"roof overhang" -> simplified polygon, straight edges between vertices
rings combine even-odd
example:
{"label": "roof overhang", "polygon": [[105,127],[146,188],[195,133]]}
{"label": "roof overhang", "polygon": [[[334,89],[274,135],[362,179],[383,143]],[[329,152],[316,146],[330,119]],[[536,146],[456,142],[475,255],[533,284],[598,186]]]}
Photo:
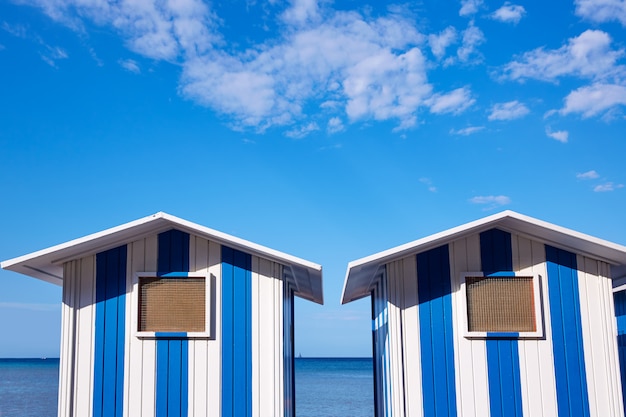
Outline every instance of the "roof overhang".
{"label": "roof overhang", "polygon": [[323,305],[322,269],[320,265],[214,230],[159,211],[155,214],[115,227],[42,250],[1,262],[0,267],[62,286],[63,274],[63,264],[68,261],[88,256],[138,240],[148,236],[160,233],[174,228],[250,254],[282,264],[285,268],[287,278],[295,287],[295,295]]}
{"label": "roof overhang", "polygon": [[388,262],[417,254],[426,251],[472,234],[479,233],[496,227],[504,231],[513,232],[553,246],[604,261],[617,268],[626,265],[626,246],[616,244],[511,211],[504,211],[499,213],[387,250],[350,262],[347,269],[341,301],[344,304],[370,295],[380,270]]}

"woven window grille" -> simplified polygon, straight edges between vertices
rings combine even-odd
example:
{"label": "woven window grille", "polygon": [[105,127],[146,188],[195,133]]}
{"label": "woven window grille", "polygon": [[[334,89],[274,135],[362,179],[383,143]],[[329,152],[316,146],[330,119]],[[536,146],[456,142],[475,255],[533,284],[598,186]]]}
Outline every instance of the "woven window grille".
{"label": "woven window grille", "polygon": [[139,318],[138,323],[139,331],[160,332],[205,332],[205,278],[199,277],[175,278],[166,278],[140,277],[139,282]]}
{"label": "woven window grille", "polygon": [[466,277],[467,312],[468,318],[468,332],[536,332],[536,323],[534,299],[533,277],[519,277]]}

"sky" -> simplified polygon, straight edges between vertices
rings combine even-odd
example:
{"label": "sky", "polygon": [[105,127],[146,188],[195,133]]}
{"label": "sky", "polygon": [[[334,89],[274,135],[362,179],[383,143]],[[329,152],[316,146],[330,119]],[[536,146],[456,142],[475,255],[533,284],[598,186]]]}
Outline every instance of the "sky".
{"label": "sky", "polygon": [[[323,265],[325,305],[299,300],[296,304],[296,351],[304,356],[371,356],[370,300],[339,305],[348,262],[508,209],[620,244],[626,244],[626,165],[626,0],[489,1],[485,0],[430,0],[398,2],[337,0],[238,0],[220,1],[182,0],[12,0],[0,2],[0,260],[10,259],[161,211]],[[0,276],[0,357],[59,356],[61,287],[2,270]]]}

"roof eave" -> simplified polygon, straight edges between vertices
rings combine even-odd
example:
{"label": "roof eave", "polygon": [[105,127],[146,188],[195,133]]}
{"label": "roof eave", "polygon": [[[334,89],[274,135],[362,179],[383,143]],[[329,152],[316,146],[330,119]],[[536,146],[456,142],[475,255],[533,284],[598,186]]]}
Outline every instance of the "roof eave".
{"label": "roof eave", "polygon": [[375,276],[383,265],[395,259],[399,259],[425,251],[470,234],[479,233],[494,227],[498,227],[507,231],[512,231],[563,249],[567,249],[602,260],[612,265],[626,265],[626,247],[514,212],[508,210],[454,228],[350,262],[347,269],[341,301],[344,304],[368,296],[371,291]]}
{"label": "roof eave", "polygon": [[319,303],[323,303],[322,280],[322,267],[315,263],[244,240],[179,218],[163,212],[158,213],[118,226],[12,259],[1,262],[0,267],[9,270],[59,285],[61,285],[63,273],[62,266],[65,262],[91,255],[140,239],[149,235],[162,232],[174,228],[200,236],[221,244],[288,266],[294,270],[293,278],[296,288],[295,294],[301,297]]}

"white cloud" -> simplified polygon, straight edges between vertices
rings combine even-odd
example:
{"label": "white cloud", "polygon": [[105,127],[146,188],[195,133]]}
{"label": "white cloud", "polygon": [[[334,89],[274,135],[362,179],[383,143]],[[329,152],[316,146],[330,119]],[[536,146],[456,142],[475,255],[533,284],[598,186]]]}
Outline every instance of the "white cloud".
{"label": "white cloud", "polygon": [[450,134],[465,136],[469,136],[470,135],[478,132],[484,130],[485,126],[470,126],[465,128],[459,129],[458,130],[452,129],[450,130]]}
{"label": "white cloud", "polygon": [[582,173],[578,173],[575,177],[582,180],[586,180],[595,179],[599,178],[599,174],[594,170],[592,170]]}
{"label": "white cloud", "polygon": [[437,187],[433,185],[432,181],[428,178],[423,177],[423,178],[418,179],[420,180],[418,181],[427,186],[428,190],[429,191],[434,193],[437,192]]}
{"label": "white cloud", "polygon": [[617,189],[622,188],[625,186],[622,184],[616,184],[612,182],[606,182],[608,183],[600,184],[594,187],[593,191],[596,192],[609,192],[614,191]]}
{"label": "white cloud", "polygon": [[286,10],[283,15],[283,19],[288,23],[296,25],[300,25],[320,20],[320,12],[317,0],[290,0],[291,7]]}
{"label": "white cloud", "polygon": [[[211,7],[211,3],[200,0],[121,0],[113,2],[105,0],[23,0],[40,8],[52,18],[79,31],[86,31],[91,23],[112,28],[121,35],[129,49],[144,57],[176,63],[182,69],[178,91],[182,96],[229,117],[232,128],[262,131],[273,126],[297,126],[307,120],[323,126],[322,117],[343,116],[350,122],[375,120],[396,122],[396,131],[415,127],[420,110],[428,108],[435,113],[459,113],[474,103],[467,88],[446,93],[436,92],[426,76],[430,66],[422,51],[428,45],[436,58],[445,58],[447,48],[460,38],[460,46],[453,61],[474,64],[482,59],[477,47],[485,41],[484,33],[471,22],[459,36],[452,26],[429,38],[419,33],[413,16],[392,11],[385,15],[373,17],[367,12],[332,10],[330,1],[290,0],[277,16],[279,32],[272,39],[251,40],[248,46],[229,44],[218,30],[225,24]],[[462,9],[465,16],[475,13],[484,5],[479,0],[464,0]],[[125,69],[135,72],[140,69],[137,63],[121,61]],[[296,127],[286,133],[298,136],[302,128]],[[312,108],[319,109],[320,114],[310,113]],[[282,7],[283,3],[275,2],[274,7]],[[329,132],[338,126],[328,125]]]}
{"label": "white cloud", "polygon": [[457,57],[460,62],[465,63],[477,63],[482,60],[482,56],[478,50],[478,47],[485,42],[485,37],[482,31],[474,25],[473,21],[471,21],[466,30],[463,31],[462,36],[462,44],[457,51]]}
{"label": "white cloud", "polygon": [[526,13],[525,7],[519,5],[515,5],[505,1],[505,4],[490,15],[493,19],[498,21],[517,24],[522,18]]}
{"label": "white cloud", "polygon": [[452,113],[457,114],[462,112],[474,104],[476,100],[472,98],[470,89],[467,87],[462,87],[445,94],[435,94],[425,102],[430,106],[430,111],[435,114]]}
{"label": "white cloud", "polygon": [[488,117],[488,120],[511,120],[523,117],[529,113],[529,109],[522,103],[516,100],[508,102],[495,104],[491,109],[491,112]]}
{"label": "white cloud", "polygon": [[44,44],[44,50],[40,51],[40,56],[42,60],[52,67],[57,69],[57,61],[68,58],[67,52],[63,49],[59,47],[53,47]]}
{"label": "white cloud", "polygon": [[319,131],[319,126],[315,122],[311,122],[307,124],[290,130],[286,132],[286,136],[296,139],[300,139],[305,137],[309,134],[315,131]]}
{"label": "white cloud", "polygon": [[438,34],[432,34],[428,36],[428,43],[434,56],[438,59],[442,59],[445,54],[447,47],[456,42],[457,40],[457,32],[455,28],[450,26]]}
{"label": "white cloud", "polygon": [[234,117],[240,125],[254,127],[261,130],[273,125],[287,125],[301,117],[303,107],[310,101],[321,100],[324,110],[342,111],[352,121],[371,119],[380,120],[398,120],[400,129],[408,128],[416,124],[415,114],[433,92],[427,80],[425,59],[419,49],[412,45],[423,42],[423,38],[408,21],[394,15],[367,22],[357,13],[338,12],[316,25],[294,31],[285,36],[282,43],[259,47],[240,56],[230,56],[216,52],[184,62],[181,92],[186,96]]}
{"label": "white cloud", "polygon": [[0,26],[1,28],[12,36],[30,41],[39,46],[39,55],[42,60],[53,68],[57,68],[57,61],[68,58],[68,54],[63,48],[56,46],[52,46],[46,43],[40,36],[35,33],[32,33],[27,26],[16,24],[10,24],[5,21],[4,20]]}
{"label": "white cloud", "polygon": [[474,204],[485,205],[485,210],[488,210],[507,205],[511,204],[511,200],[508,196],[500,195],[496,196],[490,195],[492,196],[478,196],[472,197],[469,201]]}
{"label": "white cloud", "polygon": [[546,129],[546,135],[558,141],[563,143],[567,143],[569,135],[568,131],[559,131],[553,132],[549,129]]}
{"label": "white cloud", "polygon": [[337,133],[343,131],[345,128],[342,121],[339,117],[333,117],[328,121],[327,128],[327,132],[331,134]]}
{"label": "white cloud", "polygon": [[626,105],[626,86],[610,84],[594,83],[594,84],[580,88],[571,92],[565,99],[565,105],[560,111],[561,114],[566,115],[572,113],[580,113],[585,118],[592,117],[620,105]]}
{"label": "white cloud", "polygon": [[501,78],[522,81],[526,79],[535,79],[555,82],[559,77],[568,76],[574,76],[591,79],[605,79],[611,77],[620,77],[626,74],[625,68],[616,64],[618,59],[624,56],[624,49],[611,49],[611,37],[605,32],[598,30],[587,30],[577,37],[569,39],[568,44],[556,50],[547,50],[540,48],[524,53],[518,60],[510,62],[503,67]]}
{"label": "white cloud", "polygon": [[140,67],[139,67],[137,62],[131,59],[127,59],[125,60],[119,60],[118,62],[120,66],[121,66],[128,71],[137,74],[139,74],[141,71]]}
{"label": "white cloud", "polygon": [[626,1],[622,0],[575,0],[576,10],[577,15],[589,20],[600,23],[612,21],[616,21],[621,22],[622,26],[626,26]]}
{"label": "white cloud", "polygon": [[483,5],[483,0],[461,0],[461,8],[459,12],[459,16],[470,16],[476,14]]}

